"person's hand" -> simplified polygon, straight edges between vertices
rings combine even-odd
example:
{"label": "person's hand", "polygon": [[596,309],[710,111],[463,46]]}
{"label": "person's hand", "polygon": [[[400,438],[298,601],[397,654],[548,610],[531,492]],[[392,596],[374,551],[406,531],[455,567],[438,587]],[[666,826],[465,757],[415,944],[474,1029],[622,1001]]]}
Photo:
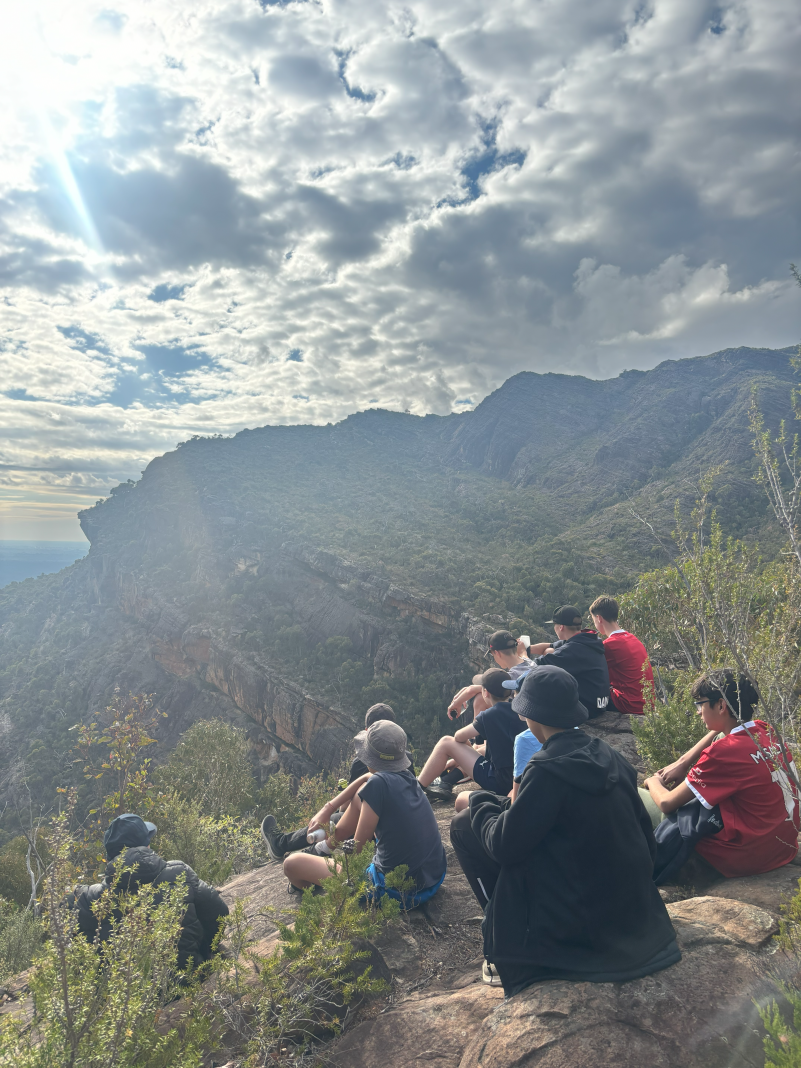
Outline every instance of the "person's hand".
{"label": "person's hand", "polygon": [[528,657],[528,645],[524,643],[522,637],[517,639],[517,643],[516,652],[518,656],[524,657]]}
{"label": "person's hand", "polygon": [[467,702],[457,701],[455,698],[448,707],[447,711],[448,719],[455,720],[467,709]]}
{"label": "person's hand", "polygon": [[671,783],[679,781],[686,777],[686,769],[682,760],[678,760],[673,763],[659,770],[655,773],[659,778],[663,785],[667,787]]}
{"label": "person's hand", "polygon": [[328,831],[330,819],[330,807],[327,803],[314,815],[309,823],[307,833],[311,833],[315,830],[322,828]]}

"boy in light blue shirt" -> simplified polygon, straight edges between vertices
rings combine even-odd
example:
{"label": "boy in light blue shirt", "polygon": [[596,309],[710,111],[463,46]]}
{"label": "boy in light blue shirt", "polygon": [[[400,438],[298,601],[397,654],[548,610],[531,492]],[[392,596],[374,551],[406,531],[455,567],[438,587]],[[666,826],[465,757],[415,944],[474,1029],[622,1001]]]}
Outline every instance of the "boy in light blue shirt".
{"label": "boy in light blue shirt", "polygon": [[513,786],[510,796],[513,803],[516,797],[519,785],[528,762],[533,755],[542,748],[541,744],[528,728],[516,736],[514,744]]}

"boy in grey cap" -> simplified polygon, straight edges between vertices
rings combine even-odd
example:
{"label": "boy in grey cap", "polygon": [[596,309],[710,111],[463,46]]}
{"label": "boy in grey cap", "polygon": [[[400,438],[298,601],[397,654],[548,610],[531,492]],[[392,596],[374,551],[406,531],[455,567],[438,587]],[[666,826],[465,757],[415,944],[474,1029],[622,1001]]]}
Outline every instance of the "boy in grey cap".
{"label": "boy in grey cap", "polygon": [[[385,887],[385,874],[404,864],[416,888],[402,900],[406,908],[416,907],[434,895],[444,879],[446,868],[445,852],[431,807],[412,772],[406,750],[407,736],[400,725],[381,719],[355,738],[357,756],[371,769],[321,808],[309,823],[308,831],[329,830],[332,814],[342,807],[344,812],[338,824],[330,831],[327,840],[330,849],[341,846],[357,854],[375,836],[375,855],[365,872],[377,899],[385,893],[397,898],[399,892]],[[332,873],[331,860],[306,853],[293,853],[285,858],[283,866],[291,889],[300,890],[323,883]]]}

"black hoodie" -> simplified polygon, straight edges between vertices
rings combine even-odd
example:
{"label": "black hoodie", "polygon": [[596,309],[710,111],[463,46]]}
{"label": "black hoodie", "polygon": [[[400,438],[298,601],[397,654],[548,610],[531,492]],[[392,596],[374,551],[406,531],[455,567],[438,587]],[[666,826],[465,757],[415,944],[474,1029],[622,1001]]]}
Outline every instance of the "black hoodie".
{"label": "black hoodie", "polygon": [[583,630],[569,638],[554,644],[554,652],[535,658],[535,664],[551,664],[564,669],[576,679],[579,689],[579,700],[586,708],[590,719],[603,714],[609,705],[610,683],[607,663],[603,642],[595,631]]}
{"label": "black hoodie", "polygon": [[125,872],[115,885],[116,870],[114,858],[107,865],[102,883],[77,887],[74,893],[74,904],[78,911],[78,927],[88,940],[93,940],[97,934],[100,941],[107,939],[112,931],[112,919],[119,919],[119,912],[115,910],[103,920],[99,931],[92,905],[103,894],[110,891],[116,894],[137,892],[141,884],[175,884],[181,874],[186,876],[185,911],[182,918],[178,941],[178,968],[183,971],[189,965],[197,967],[210,958],[212,942],[217,933],[219,920],[228,914],[228,908],[216,889],[200,879],[191,867],[179,860],[166,861],[146,845],[136,845],[125,850],[122,860],[123,867],[134,867],[133,872]]}
{"label": "black hoodie", "polygon": [[577,729],[553,734],[528,763],[514,804],[484,790],[470,794],[470,814],[472,829],[501,870],[484,919],[485,956],[498,967],[507,988],[503,964],[512,965],[516,979],[525,978],[516,988],[541,979],[558,978],[589,981],[626,981],[680,959],[671,922],[653,879],[653,860],[656,850],[650,819],[637,793],[635,770],[616,750]]}

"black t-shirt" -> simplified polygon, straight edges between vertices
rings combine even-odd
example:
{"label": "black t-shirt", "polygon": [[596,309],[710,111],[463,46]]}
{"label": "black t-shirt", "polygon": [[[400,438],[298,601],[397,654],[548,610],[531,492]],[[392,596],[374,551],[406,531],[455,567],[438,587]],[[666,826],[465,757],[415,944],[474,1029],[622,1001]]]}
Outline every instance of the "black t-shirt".
{"label": "black t-shirt", "polygon": [[501,701],[476,716],[472,724],[479,732],[479,736],[487,741],[486,756],[493,766],[499,781],[511,780],[511,775],[514,764],[514,741],[517,735],[526,729],[527,725],[512,709],[509,702]]}
{"label": "black t-shirt", "polygon": [[446,856],[432,807],[414,775],[408,769],[400,772],[381,771],[373,774],[360,790],[359,795],[378,816],[374,861],[376,869],[386,874],[402,864],[407,865],[409,877],[413,879],[418,890],[433,886],[441,879],[446,869]]}

